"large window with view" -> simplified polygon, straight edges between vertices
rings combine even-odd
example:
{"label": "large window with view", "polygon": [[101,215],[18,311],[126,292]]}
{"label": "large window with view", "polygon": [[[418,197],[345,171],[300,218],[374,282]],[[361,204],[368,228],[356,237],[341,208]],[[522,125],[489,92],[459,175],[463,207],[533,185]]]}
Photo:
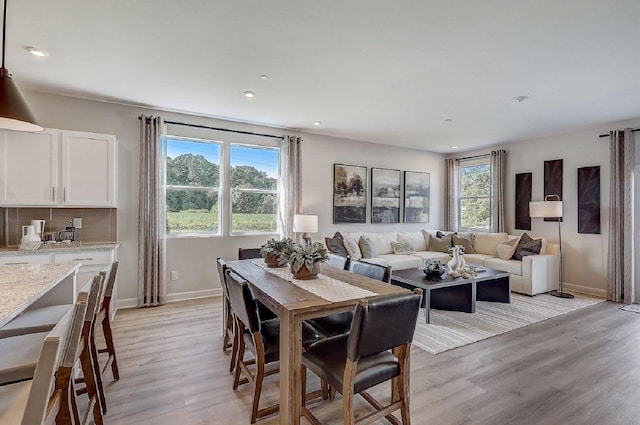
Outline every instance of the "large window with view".
{"label": "large window with view", "polygon": [[220,162],[222,151],[222,143],[202,140],[168,137],[164,140],[166,148],[166,198],[167,220],[167,233],[187,234],[192,233],[219,235],[221,231],[220,220]]}
{"label": "large window with view", "polygon": [[488,232],[490,229],[492,213],[491,212],[492,205],[491,200],[491,167],[489,162],[484,162],[480,163],[476,162],[464,164],[460,164],[459,171],[459,179],[458,228],[462,230]]}
{"label": "large window with view", "polygon": [[230,144],[230,164],[231,168],[230,177],[231,201],[231,233],[273,233],[277,232],[279,158],[279,149],[249,145]]}

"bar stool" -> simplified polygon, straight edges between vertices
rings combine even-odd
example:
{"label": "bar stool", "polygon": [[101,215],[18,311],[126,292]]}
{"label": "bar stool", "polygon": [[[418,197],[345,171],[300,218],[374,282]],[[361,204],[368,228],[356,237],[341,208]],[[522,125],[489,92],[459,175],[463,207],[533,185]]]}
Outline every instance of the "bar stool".
{"label": "bar stool", "polygon": [[105,341],[105,348],[97,348],[98,354],[107,354],[108,356],[105,364],[100,373],[104,375],[110,365],[114,380],[119,380],[119,372],[110,320],[110,309],[111,301],[115,284],[116,275],[118,270],[119,262],[115,260],[112,264],[106,283],[99,306],[99,310],[96,319],[96,323],[100,323],[102,328]]}

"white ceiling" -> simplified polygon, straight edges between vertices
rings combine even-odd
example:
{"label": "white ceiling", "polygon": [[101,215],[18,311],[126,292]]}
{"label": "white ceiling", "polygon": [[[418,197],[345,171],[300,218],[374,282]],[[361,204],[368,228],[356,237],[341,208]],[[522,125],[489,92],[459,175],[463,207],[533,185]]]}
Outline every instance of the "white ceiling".
{"label": "white ceiling", "polygon": [[[461,150],[578,130],[602,123],[640,117],[640,1],[636,0],[278,0],[133,0],[9,0],[7,66],[20,86],[62,94],[129,103],[283,127],[360,140],[447,152],[455,145]],[[37,46],[50,54],[41,60],[27,53],[24,46]],[[510,100],[521,94],[532,98],[517,105]],[[245,90],[255,91],[256,97],[249,100],[242,95]],[[271,77],[265,81],[259,78],[262,73]]]}

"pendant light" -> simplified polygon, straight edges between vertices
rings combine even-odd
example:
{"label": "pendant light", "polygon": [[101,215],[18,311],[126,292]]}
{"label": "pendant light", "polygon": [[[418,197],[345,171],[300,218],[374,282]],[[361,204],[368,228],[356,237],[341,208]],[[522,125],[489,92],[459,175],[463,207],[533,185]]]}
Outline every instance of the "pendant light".
{"label": "pendant light", "polygon": [[4,0],[3,7],[2,57],[2,64],[0,70],[0,128],[21,131],[41,131],[45,129],[38,124],[19,90],[5,66],[6,38],[7,0]]}

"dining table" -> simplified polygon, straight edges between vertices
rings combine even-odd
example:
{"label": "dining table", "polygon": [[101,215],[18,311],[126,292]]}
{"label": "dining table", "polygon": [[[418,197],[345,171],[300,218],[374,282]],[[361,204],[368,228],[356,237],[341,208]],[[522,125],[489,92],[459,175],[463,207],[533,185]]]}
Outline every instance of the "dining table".
{"label": "dining table", "polygon": [[255,297],[280,317],[280,386],[279,423],[285,425],[296,425],[300,424],[301,408],[301,360],[302,345],[301,324],[305,320],[353,310],[360,300],[383,295],[409,292],[406,289],[327,265],[321,263],[318,278],[309,280],[300,280],[294,279],[288,267],[272,268],[267,267],[262,259],[227,261],[227,266],[247,281],[251,287]]}
{"label": "dining table", "polygon": [[26,310],[52,305],[73,304],[76,296],[76,276],[82,262],[66,262],[64,263],[42,264],[10,264],[0,265],[0,328],[8,323]]}

